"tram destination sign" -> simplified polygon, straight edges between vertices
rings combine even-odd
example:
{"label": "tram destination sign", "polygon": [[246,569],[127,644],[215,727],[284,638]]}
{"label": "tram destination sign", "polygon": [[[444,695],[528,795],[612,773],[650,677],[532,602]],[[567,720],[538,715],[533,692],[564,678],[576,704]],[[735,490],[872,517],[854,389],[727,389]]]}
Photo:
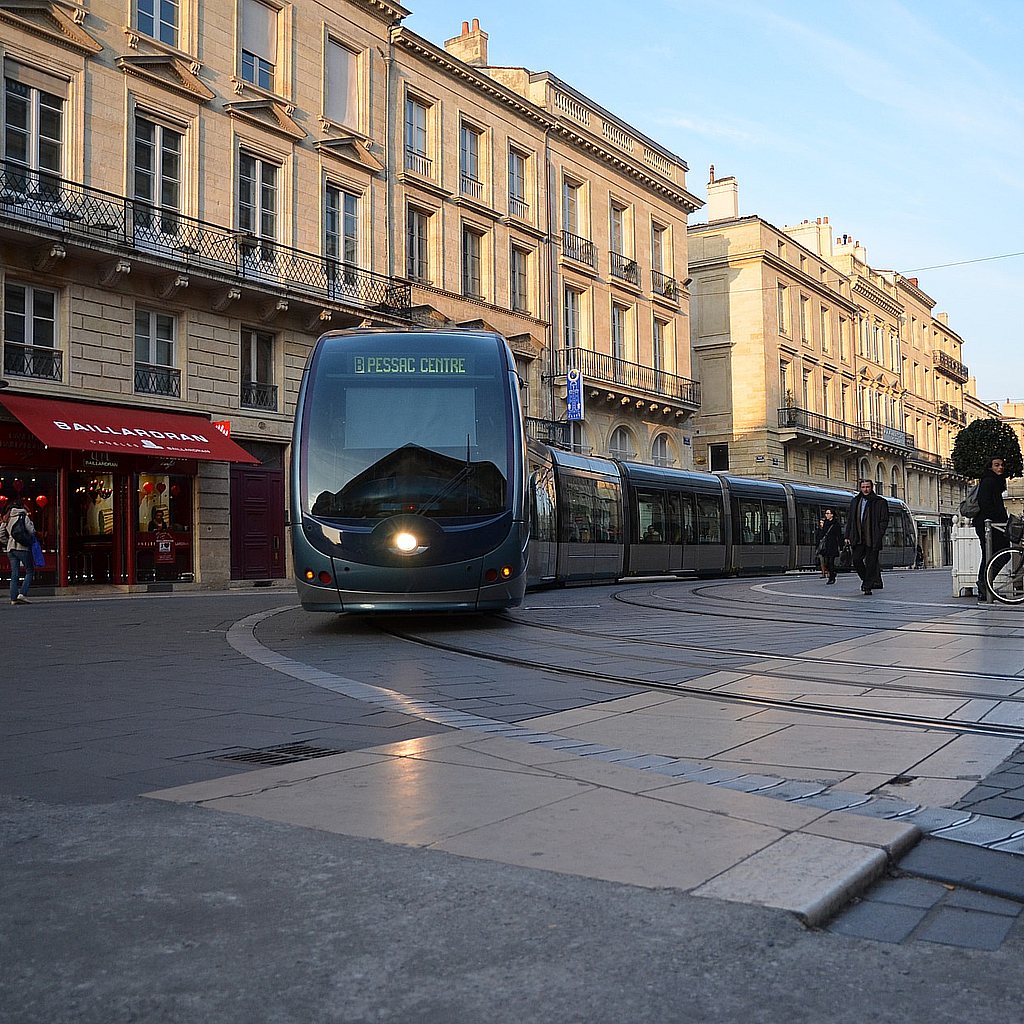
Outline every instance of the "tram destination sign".
{"label": "tram destination sign", "polygon": [[466,375],[472,373],[471,359],[465,356],[429,356],[421,355],[397,356],[357,355],[352,357],[352,372],[359,375],[376,376],[423,376],[440,375],[451,376]]}

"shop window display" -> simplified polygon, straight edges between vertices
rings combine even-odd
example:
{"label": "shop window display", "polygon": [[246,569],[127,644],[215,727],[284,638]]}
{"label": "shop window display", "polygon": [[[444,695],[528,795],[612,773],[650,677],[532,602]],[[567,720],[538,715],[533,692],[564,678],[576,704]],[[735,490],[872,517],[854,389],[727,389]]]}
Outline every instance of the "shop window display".
{"label": "shop window display", "polygon": [[[56,472],[38,471],[27,469],[13,472],[0,473],[0,517],[7,515],[14,500],[21,499],[36,528],[37,535],[44,553],[45,565],[41,568],[36,568],[33,587],[37,592],[39,587],[51,587],[55,586],[58,561],[58,539],[59,535],[58,476]],[[10,566],[7,558],[0,558],[0,589],[6,590],[10,579]]]}
{"label": "shop window display", "polygon": [[193,525],[192,510],[192,477],[155,473],[143,473],[138,475],[136,537],[136,575],[139,582],[158,582],[189,581],[194,578],[192,536]]}

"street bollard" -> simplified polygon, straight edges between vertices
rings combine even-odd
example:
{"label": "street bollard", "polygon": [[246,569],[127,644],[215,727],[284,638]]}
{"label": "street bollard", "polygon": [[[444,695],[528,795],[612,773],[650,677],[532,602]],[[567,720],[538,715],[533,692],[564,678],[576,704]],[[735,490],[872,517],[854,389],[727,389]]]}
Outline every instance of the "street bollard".
{"label": "street bollard", "polygon": [[987,580],[987,570],[992,557],[992,521],[987,518],[984,522],[984,543],[983,572],[982,576],[983,584],[983,589],[979,596],[984,595],[987,604],[994,604]]}

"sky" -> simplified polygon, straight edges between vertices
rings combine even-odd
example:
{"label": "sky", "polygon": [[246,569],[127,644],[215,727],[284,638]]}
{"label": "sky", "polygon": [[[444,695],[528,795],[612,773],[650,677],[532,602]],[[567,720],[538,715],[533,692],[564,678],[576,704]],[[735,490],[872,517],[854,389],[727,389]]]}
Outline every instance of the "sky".
{"label": "sky", "polygon": [[[983,401],[1024,400],[1024,353],[1021,346],[1024,298],[1024,69],[1018,49],[1024,34],[1024,0],[815,0],[632,0],[404,0],[407,27],[436,43],[459,34],[462,21],[478,18],[489,39],[489,63],[551,72],[686,161],[688,190],[705,200],[709,164],[718,177],[737,177],[741,216],[757,215],[779,227],[828,216],[835,237],[848,233],[865,245],[870,266],[915,277],[964,342],[962,353]],[[707,220],[702,210],[690,222]]]}

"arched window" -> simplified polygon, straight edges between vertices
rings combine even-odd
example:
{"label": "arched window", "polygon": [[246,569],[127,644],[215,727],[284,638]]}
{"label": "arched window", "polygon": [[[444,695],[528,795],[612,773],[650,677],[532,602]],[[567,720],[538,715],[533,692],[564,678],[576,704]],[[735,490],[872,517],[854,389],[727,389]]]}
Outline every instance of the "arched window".
{"label": "arched window", "polygon": [[618,426],[612,433],[609,443],[609,453],[612,457],[625,460],[630,460],[636,457],[636,450],[629,431],[623,426]]}
{"label": "arched window", "polygon": [[870,479],[870,474],[868,461],[864,458],[860,463],[858,474],[859,479]]}
{"label": "arched window", "polygon": [[667,433],[661,433],[654,440],[652,447],[652,461],[654,465],[662,467],[668,467],[674,465],[675,460],[672,456],[671,451],[669,437]]}
{"label": "arched window", "polygon": [[875,491],[879,494],[884,494],[884,487],[885,475],[884,464],[880,462],[876,465],[875,480]]}
{"label": "arched window", "polygon": [[890,493],[892,497],[899,497],[901,477],[900,471],[898,466],[894,466],[891,473],[891,489]]}
{"label": "arched window", "polygon": [[569,435],[569,446],[572,451],[583,454],[587,454],[589,450],[586,445],[586,436],[584,423],[581,421],[568,421]]}

